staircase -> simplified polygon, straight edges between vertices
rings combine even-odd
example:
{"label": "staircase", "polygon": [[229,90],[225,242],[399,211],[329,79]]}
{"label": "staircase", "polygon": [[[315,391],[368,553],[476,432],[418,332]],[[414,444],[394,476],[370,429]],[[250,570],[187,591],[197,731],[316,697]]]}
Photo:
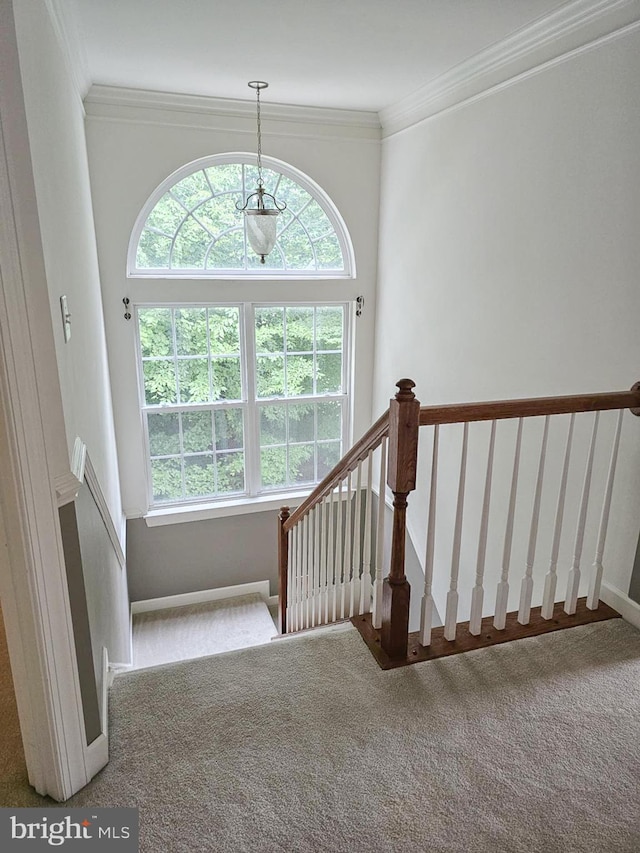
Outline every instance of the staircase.
{"label": "staircase", "polygon": [[[391,668],[614,617],[619,615],[600,601],[604,570],[604,550],[612,507],[620,509],[622,497],[613,500],[616,469],[630,470],[634,443],[621,440],[625,409],[640,415],[640,383],[623,392],[422,407],[413,392],[414,382],[403,378],[389,408],[293,513],[283,506],[279,521],[280,632],[291,633],[350,617],[382,668]],[[420,631],[410,636],[408,626],[411,589],[404,572],[406,535],[424,546],[424,587],[421,593]],[[390,534],[386,539],[385,506],[390,501],[393,515]],[[592,567],[585,571],[582,555],[589,548],[594,555]],[[411,493],[416,507],[408,527],[408,500]],[[443,615],[444,626],[435,630],[437,611]],[[419,463],[419,440],[424,448]],[[622,446],[623,463],[617,466]]]}

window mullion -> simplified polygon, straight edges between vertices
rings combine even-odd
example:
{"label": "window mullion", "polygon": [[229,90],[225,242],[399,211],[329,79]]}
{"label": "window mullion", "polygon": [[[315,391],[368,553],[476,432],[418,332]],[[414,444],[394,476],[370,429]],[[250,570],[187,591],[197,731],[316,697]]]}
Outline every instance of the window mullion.
{"label": "window mullion", "polygon": [[257,404],[256,373],[256,357],[254,328],[255,324],[254,304],[245,303],[242,310],[243,321],[242,326],[243,341],[242,350],[244,362],[243,373],[245,380],[245,410],[246,414],[245,433],[245,468],[246,484],[249,495],[254,496],[258,494],[260,483],[260,446],[259,423]]}
{"label": "window mullion", "polygon": [[[179,375],[178,365],[177,342],[176,313],[176,308],[171,308],[172,328],[173,355],[176,386],[176,400],[179,406],[181,402],[181,397]],[[186,477],[184,455],[182,415],[178,414],[179,423],[180,455],[181,478],[182,492],[182,500],[186,500]]]}
{"label": "window mullion", "polygon": [[[314,396],[317,395],[317,306],[313,306],[313,337],[312,341],[313,351],[313,385],[312,385]],[[319,480],[318,473],[318,405],[316,401],[314,404],[314,445],[313,449],[314,457],[314,479],[316,483]]]}
{"label": "window mullion", "polygon": [[350,446],[350,441],[355,413],[354,406],[355,397],[353,383],[355,377],[351,374],[352,354],[352,336],[351,303],[344,303],[343,311],[342,344],[343,348],[342,359],[342,392],[343,397],[342,410],[342,438],[341,453],[345,452],[346,448]]}

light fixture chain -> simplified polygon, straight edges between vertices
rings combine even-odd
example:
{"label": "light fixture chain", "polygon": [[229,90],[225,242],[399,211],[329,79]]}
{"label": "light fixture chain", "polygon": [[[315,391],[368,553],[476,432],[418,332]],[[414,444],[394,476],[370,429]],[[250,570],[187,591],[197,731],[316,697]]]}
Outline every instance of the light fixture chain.
{"label": "light fixture chain", "polygon": [[262,153],[261,134],[261,121],[260,88],[256,88],[257,106],[257,157],[258,179],[258,187],[263,187],[262,170],[262,164],[261,157]]}

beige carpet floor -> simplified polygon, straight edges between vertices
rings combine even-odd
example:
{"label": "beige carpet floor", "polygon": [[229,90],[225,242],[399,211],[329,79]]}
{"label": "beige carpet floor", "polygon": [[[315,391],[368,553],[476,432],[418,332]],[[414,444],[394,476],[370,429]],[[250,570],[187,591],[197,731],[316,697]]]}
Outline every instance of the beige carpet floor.
{"label": "beige carpet floor", "polygon": [[6,641],[6,637],[1,609],[0,612],[0,805],[3,805],[7,798],[11,797],[14,791],[20,790],[25,786],[27,774],[12,677]]}
{"label": "beige carpet floor", "polygon": [[277,633],[275,625],[267,606],[259,594],[252,594],[215,601],[140,613],[133,615],[133,658],[134,670],[171,662],[185,660],[268,643]]}
{"label": "beige carpet floor", "polygon": [[[351,626],[254,648],[118,676],[111,695],[111,763],[69,805],[127,805],[141,808],[141,851],[223,851],[227,853],[510,853],[637,853],[640,849],[640,633],[619,619],[388,672],[380,671]],[[23,784],[2,805],[27,805],[42,802]]]}

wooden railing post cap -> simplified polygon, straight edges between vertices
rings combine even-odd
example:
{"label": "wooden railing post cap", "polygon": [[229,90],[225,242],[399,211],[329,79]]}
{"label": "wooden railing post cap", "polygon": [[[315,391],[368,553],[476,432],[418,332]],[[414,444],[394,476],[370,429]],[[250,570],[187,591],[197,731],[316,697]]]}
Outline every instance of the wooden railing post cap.
{"label": "wooden railing post cap", "polygon": [[280,510],[279,518],[284,522],[285,521],[289,518],[290,514],[290,507],[288,506],[282,506]]}
{"label": "wooden railing post cap", "polygon": [[396,400],[402,401],[415,399],[415,395],[412,390],[415,386],[415,383],[412,379],[404,378],[398,381],[396,385],[399,389],[395,396]]}
{"label": "wooden railing post cap", "polygon": [[[640,393],[640,381],[633,384],[631,391],[633,392]],[[637,416],[640,416],[640,406],[630,408],[631,413]]]}

